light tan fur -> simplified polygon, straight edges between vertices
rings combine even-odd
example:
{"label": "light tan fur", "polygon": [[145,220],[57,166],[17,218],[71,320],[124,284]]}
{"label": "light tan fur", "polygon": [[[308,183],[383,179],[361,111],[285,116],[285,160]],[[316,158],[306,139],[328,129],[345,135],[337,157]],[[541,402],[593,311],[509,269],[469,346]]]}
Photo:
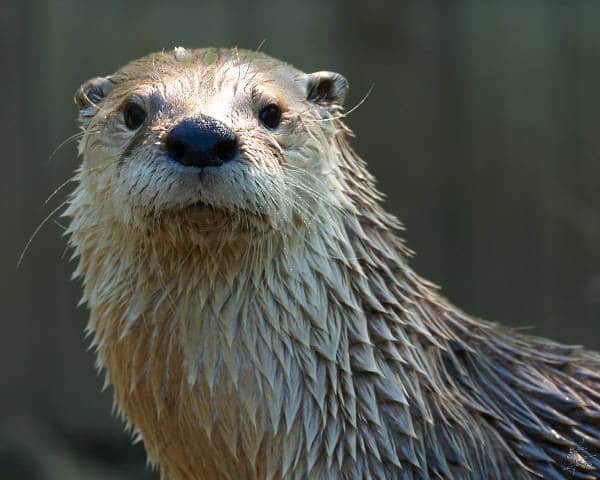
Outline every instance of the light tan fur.
{"label": "light tan fur", "polygon": [[[418,277],[407,264],[409,253],[398,236],[401,225],[382,209],[374,181],[348,144],[349,132],[341,120],[341,104],[321,104],[306,100],[307,75],[265,55],[240,50],[175,50],[134,61],[111,77],[110,93],[99,103],[81,101],[84,134],[80,146],[83,162],[67,214],[72,219],[69,231],[85,287],[83,300],[91,310],[89,330],[108,384],[113,386],[118,410],[144,442],[149,457],[166,479],[449,478],[461,479],[594,478],[598,462],[590,452],[598,448],[599,361],[595,355],[544,340],[524,338],[509,330],[468,317],[440,296],[436,287]],[[198,111],[227,123],[240,137],[244,154],[234,166],[194,175],[168,164],[161,146],[166,132],[178,121]],[[120,104],[133,94],[153,101],[156,109],[142,141],[122,126]],[[266,132],[256,121],[256,105],[264,96],[284,105],[284,122],[277,132]]]}

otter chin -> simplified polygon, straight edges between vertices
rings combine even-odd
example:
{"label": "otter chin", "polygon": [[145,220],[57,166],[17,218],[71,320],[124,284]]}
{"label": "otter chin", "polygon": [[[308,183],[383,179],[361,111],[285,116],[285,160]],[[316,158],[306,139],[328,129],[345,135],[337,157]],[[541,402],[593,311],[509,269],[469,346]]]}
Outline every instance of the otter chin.
{"label": "otter chin", "polygon": [[352,133],[343,123],[343,106],[349,83],[341,74],[327,71],[306,73],[262,53],[233,49],[177,49],[137,59],[112,74],[86,81],[74,96],[83,132],[79,147],[82,162],[68,206],[69,233],[90,314],[88,330],[120,415],[145,446],[149,460],[169,480],[228,479],[600,479],[600,356],[582,349],[524,335],[469,316],[445,299],[437,287],[418,276],[409,265],[410,252],[401,240],[402,225],[383,209],[374,180],[348,143]]}

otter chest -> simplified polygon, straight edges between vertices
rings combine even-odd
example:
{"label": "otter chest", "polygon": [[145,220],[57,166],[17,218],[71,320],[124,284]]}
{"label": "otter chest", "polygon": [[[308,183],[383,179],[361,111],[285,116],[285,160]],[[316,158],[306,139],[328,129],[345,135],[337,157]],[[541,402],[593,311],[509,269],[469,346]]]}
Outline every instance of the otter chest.
{"label": "otter chest", "polygon": [[306,356],[291,337],[283,340],[273,325],[287,323],[286,313],[266,319],[255,296],[254,301],[242,306],[238,315],[226,319],[216,314],[213,307],[204,309],[196,324],[190,323],[187,330],[179,330],[167,322],[153,321],[140,322],[122,339],[105,350],[105,359],[110,381],[114,386],[118,406],[135,425],[143,438],[151,460],[179,470],[173,478],[198,479],[198,471],[213,472],[205,478],[252,478],[256,471],[281,468],[283,450],[300,451],[300,446],[289,444],[306,442],[303,415],[319,418],[319,407],[314,395],[306,387],[300,356]]}

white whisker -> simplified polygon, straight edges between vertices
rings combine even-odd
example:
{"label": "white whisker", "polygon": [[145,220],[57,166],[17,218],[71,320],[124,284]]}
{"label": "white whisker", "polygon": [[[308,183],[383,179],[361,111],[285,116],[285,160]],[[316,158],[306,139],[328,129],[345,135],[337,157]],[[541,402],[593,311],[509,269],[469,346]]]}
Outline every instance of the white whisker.
{"label": "white whisker", "polygon": [[30,246],[37,235],[42,228],[51,218],[54,214],[69,202],[65,200],[53,210],[44,219],[38,226],[34,231],[25,245],[23,250],[18,260],[17,265],[17,269],[21,266],[24,258]]}

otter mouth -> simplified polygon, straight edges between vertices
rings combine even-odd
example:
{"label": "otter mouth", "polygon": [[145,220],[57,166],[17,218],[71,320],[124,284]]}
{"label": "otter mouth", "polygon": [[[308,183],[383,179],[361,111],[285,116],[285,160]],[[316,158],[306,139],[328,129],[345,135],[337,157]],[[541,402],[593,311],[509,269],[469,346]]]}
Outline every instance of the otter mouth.
{"label": "otter mouth", "polygon": [[190,204],[183,208],[186,210],[199,211],[200,211],[212,209],[214,211],[215,207],[206,203],[202,201],[197,201],[197,202]]}
{"label": "otter mouth", "polygon": [[186,218],[193,221],[198,220],[204,223],[214,221],[230,221],[237,225],[241,218],[246,227],[250,227],[251,225],[263,227],[271,223],[268,215],[247,209],[238,207],[231,205],[221,205],[199,200],[194,201],[194,202],[169,209],[171,212],[180,218]]}
{"label": "otter mouth", "polygon": [[198,212],[203,212],[226,213],[231,213],[231,209],[225,206],[221,206],[199,200],[184,206],[181,210],[183,211]]}
{"label": "otter mouth", "polygon": [[201,201],[197,201],[179,209],[179,213],[190,219],[200,219],[204,222],[210,219],[216,220],[217,219],[223,220],[227,219],[231,221],[238,220],[244,218],[246,228],[252,225],[263,227],[270,224],[269,218],[267,215],[240,208],[234,209]]}
{"label": "otter mouth", "polygon": [[227,208],[223,207],[217,206],[213,204],[202,201],[196,201],[196,202],[183,206],[180,211],[192,214],[196,213],[205,214],[212,214],[210,213],[219,214],[225,214],[230,212]]}

